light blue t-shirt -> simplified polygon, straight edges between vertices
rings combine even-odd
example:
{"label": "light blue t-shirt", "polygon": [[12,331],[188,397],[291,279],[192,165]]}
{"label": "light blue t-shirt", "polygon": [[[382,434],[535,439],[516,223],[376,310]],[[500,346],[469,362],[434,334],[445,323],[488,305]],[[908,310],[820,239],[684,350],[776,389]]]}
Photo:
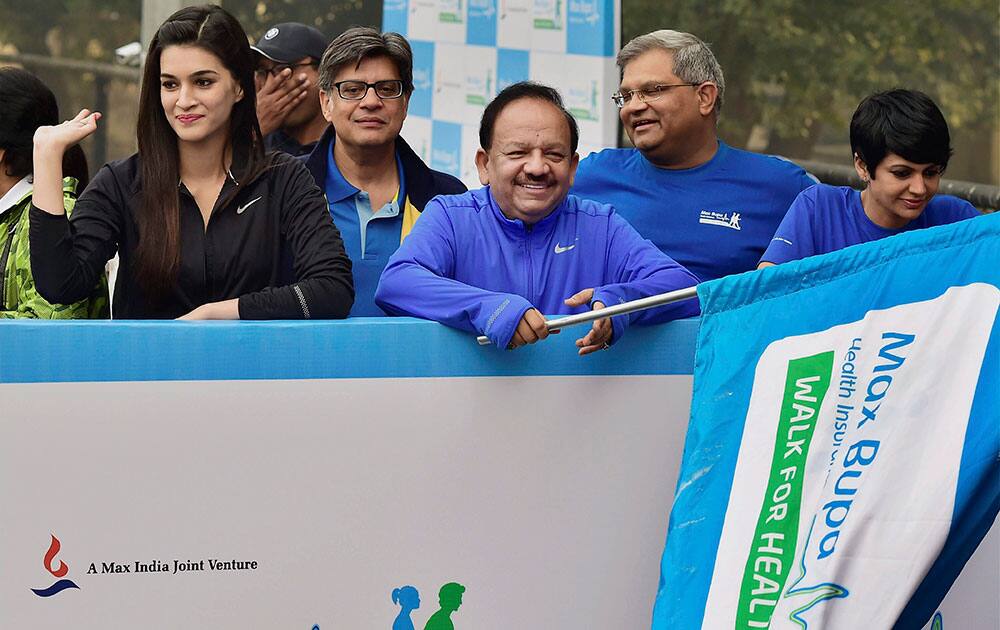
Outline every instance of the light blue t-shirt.
{"label": "light blue t-shirt", "polygon": [[397,154],[397,169],[401,188],[395,198],[377,210],[372,208],[369,193],[357,189],[342,176],[333,157],[333,145],[331,141],[327,160],[326,195],[334,221],[340,231],[347,252],[352,262],[355,292],[355,299],[349,317],[385,316],[384,312],[374,303],[374,295],[380,276],[391,255],[399,247],[402,222],[402,205],[405,199],[403,171]]}
{"label": "light blue t-shirt", "polygon": [[586,157],[579,165],[572,194],[612,205],[644,237],[703,281],[754,269],[784,214],[799,192],[816,182],[799,166],[780,158],[735,149],[720,141],[715,156],[706,163],[690,169],[671,170],[654,167],[637,149],[607,149]]}
{"label": "light blue t-shirt", "polygon": [[949,195],[937,195],[930,200],[921,215],[902,228],[892,229],[882,227],[872,222],[864,212],[860,192],[849,187],[837,187],[824,184],[818,184],[801,193],[795,200],[776,231],[760,261],[776,264],[834,251],[857,244],[877,240],[907,231],[951,223],[978,216],[979,212],[967,201]]}

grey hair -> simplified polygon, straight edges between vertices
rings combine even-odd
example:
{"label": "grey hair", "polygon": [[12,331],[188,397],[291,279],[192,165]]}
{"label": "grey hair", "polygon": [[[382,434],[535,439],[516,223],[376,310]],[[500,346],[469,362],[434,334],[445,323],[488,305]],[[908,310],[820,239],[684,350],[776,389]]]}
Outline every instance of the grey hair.
{"label": "grey hair", "polygon": [[389,58],[396,66],[403,84],[403,92],[408,95],[414,90],[412,74],[413,58],[411,46],[403,36],[394,32],[383,33],[371,27],[353,27],[345,31],[331,42],[324,53],[319,66],[319,76],[318,87],[325,92],[330,92],[333,88],[334,79],[343,68],[350,66],[356,67],[365,59],[379,57]]}
{"label": "grey hair", "polygon": [[626,65],[641,55],[651,50],[660,49],[673,54],[673,72],[678,78],[687,83],[696,83],[711,82],[717,86],[718,93],[715,105],[715,114],[719,114],[722,108],[725,83],[722,69],[708,45],[692,34],[664,29],[639,36],[628,42],[619,52],[616,60],[620,73],[624,72]]}

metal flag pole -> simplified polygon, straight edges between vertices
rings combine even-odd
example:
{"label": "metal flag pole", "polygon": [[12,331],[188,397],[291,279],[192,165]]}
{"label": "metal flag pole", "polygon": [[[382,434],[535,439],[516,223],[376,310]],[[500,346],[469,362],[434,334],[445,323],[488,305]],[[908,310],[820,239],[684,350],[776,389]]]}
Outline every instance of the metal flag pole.
{"label": "metal flag pole", "polygon": [[[603,318],[626,314],[650,308],[697,297],[697,285],[690,287],[627,302],[599,309],[547,321],[546,326],[549,332]],[[478,345],[490,345],[491,342],[487,336],[483,335],[477,338]]]}

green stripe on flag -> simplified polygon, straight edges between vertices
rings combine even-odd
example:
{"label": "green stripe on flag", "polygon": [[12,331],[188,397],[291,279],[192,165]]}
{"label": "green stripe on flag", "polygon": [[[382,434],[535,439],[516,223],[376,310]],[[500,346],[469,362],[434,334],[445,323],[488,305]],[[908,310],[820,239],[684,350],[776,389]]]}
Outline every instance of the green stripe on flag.
{"label": "green stripe on flag", "polygon": [[798,530],[804,470],[819,411],[830,384],[835,352],[830,351],[789,361],[775,445],[765,499],[760,511],[741,586],[736,628],[768,628],[774,608],[783,589],[794,559]]}

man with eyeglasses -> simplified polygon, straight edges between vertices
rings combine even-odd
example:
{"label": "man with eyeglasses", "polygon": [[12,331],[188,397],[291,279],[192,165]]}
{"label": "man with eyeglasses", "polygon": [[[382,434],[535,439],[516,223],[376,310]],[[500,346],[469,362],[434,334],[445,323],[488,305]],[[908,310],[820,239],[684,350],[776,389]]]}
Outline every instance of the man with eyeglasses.
{"label": "man with eyeglasses", "polygon": [[721,67],[706,44],[693,35],[669,30],[661,30],[637,37],[624,46],[616,58],[621,74],[620,90],[612,97],[620,109],[620,119],[635,149],[606,149],[581,161],[572,193],[612,205],[645,237],[703,281],[755,269],[777,226],[799,192],[817,182],[801,168],[783,159],[731,148],[717,137],[717,123],[723,100],[724,79]]}
{"label": "man with eyeglasses", "polygon": [[399,135],[413,88],[411,47],[404,37],[396,33],[383,33],[368,27],[354,27],[336,37],[323,54],[319,69],[320,100],[323,116],[329,125],[305,162],[316,182],[326,195],[334,221],[339,229],[352,262],[356,295],[350,316],[385,316],[374,301],[375,288],[389,257],[406,237],[426,203],[437,194],[460,194],[467,189],[457,178],[430,169]]}
{"label": "man with eyeglasses", "polygon": [[329,42],[328,38],[315,28],[297,23],[282,23],[268,29],[252,49],[257,53],[258,63],[255,73],[257,96],[256,106],[259,123],[268,148],[299,156],[309,154],[327,126],[320,107],[317,66]]}

